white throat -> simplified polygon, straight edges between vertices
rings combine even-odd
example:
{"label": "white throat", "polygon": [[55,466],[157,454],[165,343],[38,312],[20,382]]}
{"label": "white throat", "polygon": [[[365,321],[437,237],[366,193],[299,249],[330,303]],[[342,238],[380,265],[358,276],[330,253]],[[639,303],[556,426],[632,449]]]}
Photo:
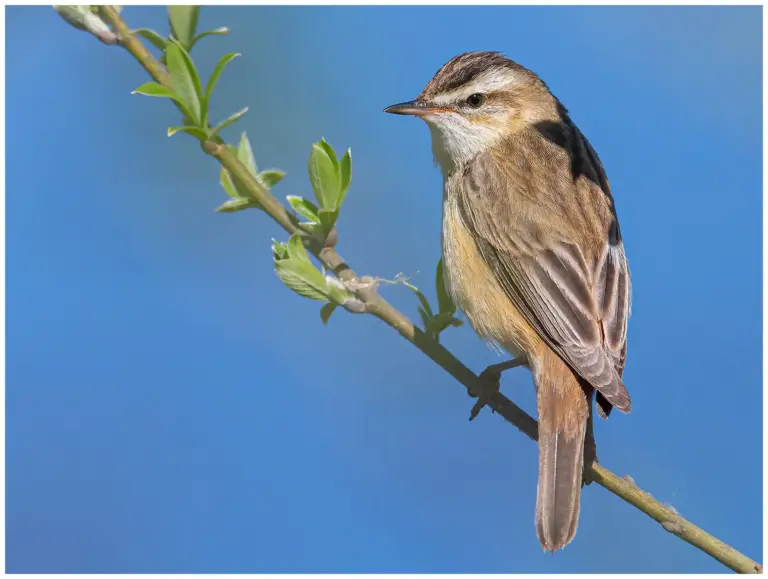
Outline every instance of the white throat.
{"label": "white throat", "polygon": [[435,161],[440,167],[444,177],[452,173],[498,142],[502,136],[501,132],[489,126],[478,124],[472,124],[460,115],[456,113],[439,113],[427,116],[423,118],[428,124],[432,139],[432,148]]}

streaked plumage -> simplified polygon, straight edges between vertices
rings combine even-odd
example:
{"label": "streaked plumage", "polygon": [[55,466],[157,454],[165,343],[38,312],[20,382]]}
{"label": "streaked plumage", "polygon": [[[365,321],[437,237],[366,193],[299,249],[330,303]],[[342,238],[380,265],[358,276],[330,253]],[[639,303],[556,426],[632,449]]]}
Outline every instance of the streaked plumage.
{"label": "streaked plumage", "polygon": [[504,347],[515,356],[526,354],[538,392],[540,462],[536,515],[537,534],[545,550],[560,549],[574,537],[577,525],[585,439],[593,392],[597,392],[597,408],[605,418],[613,406],[627,413],[630,409],[630,397],[621,380],[626,357],[626,330],[630,307],[630,279],[619,226],[606,174],[593,148],[571,120],[566,110],[537,76],[520,65],[496,53],[477,52],[460,55],[442,67],[416,100],[399,107],[424,118],[431,128],[434,154],[444,174],[443,223],[443,251],[446,283],[455,300],[479,335]]}

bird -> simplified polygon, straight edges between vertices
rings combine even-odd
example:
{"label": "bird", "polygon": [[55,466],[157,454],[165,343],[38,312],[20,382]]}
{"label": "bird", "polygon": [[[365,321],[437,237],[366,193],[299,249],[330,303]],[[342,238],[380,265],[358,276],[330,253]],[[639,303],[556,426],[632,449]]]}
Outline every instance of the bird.
{"label": "bird", "polygon": [[584,474],[596,458],[592,431],[593,395],[599,416],[606,419],[614,407],[629,414],[632,403],[623,379],[627,347],[627,323],[632,305],[629,269],[614,201],[604,167],[593,147],[571,119],[568,111],[537,74],[498,52],[474,51],[457,55],[441,67],[416,99],[386,107],[386,113],[415,116],[426,122],[430,131],[433,156],[443,176],[442,217],[442,251],[444,283],[449,294],[480,338],[505,350],[531,371],[537,398],[539,463],[535,519],[536,533],[544,551],[553,553],[569,544],[576,534]]}

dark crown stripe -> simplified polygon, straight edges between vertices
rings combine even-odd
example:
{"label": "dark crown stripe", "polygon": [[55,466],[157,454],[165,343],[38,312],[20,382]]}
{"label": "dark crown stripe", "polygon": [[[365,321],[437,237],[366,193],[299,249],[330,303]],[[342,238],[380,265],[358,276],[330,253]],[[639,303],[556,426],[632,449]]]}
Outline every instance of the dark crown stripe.
{"label": "dark crown stripe", "polygon": [[519,64],[497,52],[478,52],[464,53],[452,59],[441,68],[430,82],[425,89],[424,94],[435,94],[452,91],[471,82],[481,74],[492,68],[503,68],[522,71],[526,69]]}

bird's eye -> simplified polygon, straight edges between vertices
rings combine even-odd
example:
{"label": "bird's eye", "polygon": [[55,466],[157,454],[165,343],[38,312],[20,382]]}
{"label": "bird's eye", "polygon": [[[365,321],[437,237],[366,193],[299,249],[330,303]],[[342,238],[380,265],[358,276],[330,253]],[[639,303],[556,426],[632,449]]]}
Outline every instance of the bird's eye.
{"label": "bird's eye", "polygon": [[469,106],[473,108],[479,108],[483,103],[485,99],[484,94],[476,93],[469,96],[466,101]]}

